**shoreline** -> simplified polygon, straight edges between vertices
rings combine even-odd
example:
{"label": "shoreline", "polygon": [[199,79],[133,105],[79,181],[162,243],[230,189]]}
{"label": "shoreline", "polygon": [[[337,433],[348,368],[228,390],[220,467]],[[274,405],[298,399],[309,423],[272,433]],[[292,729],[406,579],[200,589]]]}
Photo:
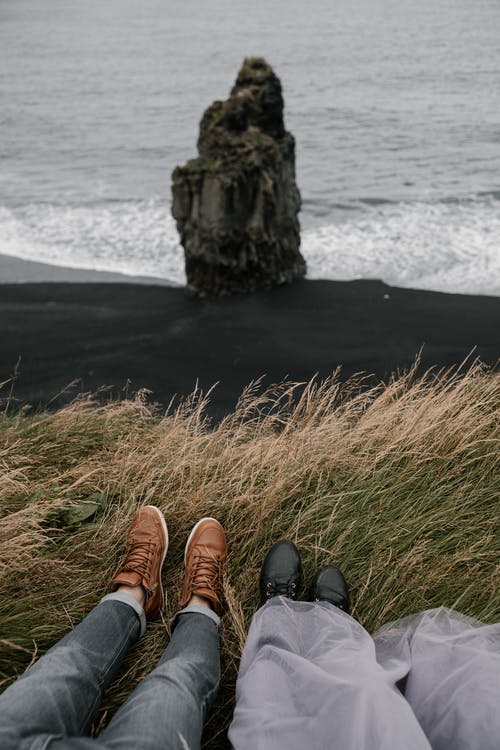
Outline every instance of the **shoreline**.
{"label": "shoreline", "polygon": [[0,254],[0,284],[51,283],[116,283],[139,284],[162,286],[176,286],[171,281],[155,277],[127,275],[123,273],[66,267],[36,261],[26,260],[11,256]]}
{"label": "shoreline", "polygon": [[[383,381],[396,371],[411,367],[421,348],[420,370],[460,365],[471,354],[493,367],[499,359],[498,334],[500,327],[500,299],[402,289],[376,281],[335,282],[306,280],[249,296],[202,300],[191,297],[185,288],[137,283],[18,283],[0,285],[0,382],[9,379],[20,356],[21,361],[13,392],[17,403],[40,408],[48,404],[54,409],[78,395],[107,385],[115,396],[149,388],[152,399],[166,406],[173,397],[189,396],[197,385],[205,393],[218,382],[210,397],[209,414],[218,418],[231,411],[243,389],[252,381],[262,376],[265,386],[286,379],[303,382],[316,375],[324,379],[341,365],[341,379],[363,372]],[[7,397],[5,386],[0,399]]]}

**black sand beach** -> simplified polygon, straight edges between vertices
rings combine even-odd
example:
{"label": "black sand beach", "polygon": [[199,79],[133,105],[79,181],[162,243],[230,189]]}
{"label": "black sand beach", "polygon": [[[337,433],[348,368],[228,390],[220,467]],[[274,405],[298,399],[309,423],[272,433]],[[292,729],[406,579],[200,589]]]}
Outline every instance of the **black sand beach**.
{"label": "black sand beach", "polygon": [[[395,370],[410,367],[422,346],[421,369],[460,364],[475,347],[473,354],[492,366],[497,361],[500,324],[500,302],[497,298],[456,295],[392,288],[378,281],[337,282],[305,281],[252,296],[206,301],[191,298],[185,289],[120,283],[45,283],[5,284],[0,286],[0,382],[10,377],[20,356],[21,362],[13,396],[36,407],[50,403],[54,406],[63,403],[80,391],[94,390],[103,385],[113,386],[116,393],[127,387],[129,393],[143,387],[151,390],[153,399],[167,405],[172,397],[189,394],[197,384],[204,390],[219,382],[211,396],[211,413],[217,417],[231,410],[243,387],[263,374],[266,384],[284,379],[307,380],[316,373],[325,378],[340,364],[343,378],[359,372],[371,373],[382,380]],[[76,378],[80,383],[59,395]]]}

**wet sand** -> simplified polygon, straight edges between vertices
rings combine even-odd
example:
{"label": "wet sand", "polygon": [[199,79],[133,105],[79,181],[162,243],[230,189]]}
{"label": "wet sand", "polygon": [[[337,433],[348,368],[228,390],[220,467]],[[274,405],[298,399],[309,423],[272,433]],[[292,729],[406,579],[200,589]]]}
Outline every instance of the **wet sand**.
{"label": "wet sand", "polygon": [[[10,376],[20,356],[21,361],[14,394],[19,403],[57,406],[78,393],[109,385],[117,392],[149,388],[155,400],[166,405],[174,395],[188,395],[197,383],[204,391],[218,383],[211,396],[211,413],[218,417],[232,409],[242,389],[251,380],[264,375],[266,384],[284,379],[307,380],[316,373],[325,378],[340,364],[343,378],[364,371],[382,380],[395,370],[410,367],[422,346],[421,369],[460,364],[475,347],[474,355],[491,365],[497,361],[500,324],[500,299],[392,288],[378,281],[335,282],[329,281],[305,281],[252,296],[207,301],[192,298],[185,289],[138,283],[74,283],[29,283],[0,285],[0,382]],[[59,395],[76,378],[79,384]]]}
{"label": "wet sand", "polygon": [[20,259],[16,257],[0,254],[0,284],[6,284],[13,283],[17,284],[26,283],[58,283],[62,282],[73,283],[132,283],[162,285],[171,285],[165,280],[148,277],[137,277],[115,272],[100,271],[59,266],[33,261]]}

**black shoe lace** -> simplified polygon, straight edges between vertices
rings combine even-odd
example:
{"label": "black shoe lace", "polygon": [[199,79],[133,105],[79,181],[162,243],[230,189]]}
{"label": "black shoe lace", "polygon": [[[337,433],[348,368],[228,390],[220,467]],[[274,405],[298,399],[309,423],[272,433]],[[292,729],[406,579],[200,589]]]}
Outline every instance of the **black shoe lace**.
{"label": "black shoe lace", "polygon": [[279,583],[271,581],[267,581],[265,589],[265,598],[268,599],[273,598],[271,597],[282,595],[295,600],[297,594],[296,589],[296,582],[291,582]]}

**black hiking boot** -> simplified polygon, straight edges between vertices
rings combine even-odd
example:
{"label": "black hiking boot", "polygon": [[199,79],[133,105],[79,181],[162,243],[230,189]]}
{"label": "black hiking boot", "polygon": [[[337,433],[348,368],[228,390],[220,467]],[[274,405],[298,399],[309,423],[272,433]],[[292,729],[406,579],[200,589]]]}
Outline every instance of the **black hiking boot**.
{"label": "black hiking boot", "polygon": [[345,579],[339,568],[335,566],[329,565],[319,569],[314,576],[311,582],[308,597],[309,601],[320,601],[325,600],[338,607],[349,614],[349,590]]}
{"label": "black hiking boot", "polygon": [[295,545],[287,540],[281,540],[273,545],[266,555],[262,566],[260,578],[260,602],[261,606],[274,596],[283,595],[293,600],[297,600],[297,593],[301,582],[302,568],[300,555]]}

